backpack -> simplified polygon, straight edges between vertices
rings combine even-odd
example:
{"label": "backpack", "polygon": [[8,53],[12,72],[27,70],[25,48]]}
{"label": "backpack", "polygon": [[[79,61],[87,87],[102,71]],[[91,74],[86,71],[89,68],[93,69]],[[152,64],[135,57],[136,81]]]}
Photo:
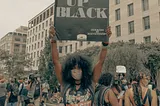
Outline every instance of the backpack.
{"label": "backpack", "polygon": [[14,83],[12,86],[12,93],[14,96],[18,96],[19,94],[19,87],[17,83]]}
{"label": "backpack", "polygon": [[34,95],[34,99],[38,99],[38,98],[40,95],[40,83],[36,84]]}
{"label": "backpack", "polygon": [[[72,86],[69,84],[65,84],[63,88],[63,91],[61,93],[63,100],[64,106],[66,106],[66,95],[65,97],[67,90]],[[90,84],[89,89],[91,93],[92,97],[94,97],[94,90],[93,85],[92,87]],[[94,98],[92,101],[92,106],[93,104],[93,102]]]}
{"label": "backpack", "polygon": [[94,98],[94,105],[97,106],[106,106],[106,105],[109,106],[111,105],[109,104],[104,105],[106,104],[105,103],[104,97],[106,92],[109,91],[110,87],[107,87],[103,85],[98,85],[96,88]]}

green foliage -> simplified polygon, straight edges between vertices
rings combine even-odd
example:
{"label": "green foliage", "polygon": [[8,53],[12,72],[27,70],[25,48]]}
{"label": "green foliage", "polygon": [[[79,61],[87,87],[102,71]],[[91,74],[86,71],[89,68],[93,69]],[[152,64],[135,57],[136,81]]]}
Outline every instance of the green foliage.
{"label": "green foliage", "polygon": [[24,54],[20,53],[14,54],[12,55],[10,54],[6,51],[0,50],[0,55],[1,53],[0,60],[1,62],[4,66],[10,77],[15,76],[15,77],[19,77],[24,75],[24,67],[30,67],[32,63],[30,58],[25,58],[29,55],[28,54]]}
{"label": "green foliage", "polygon": [[54,72],[54,67],[52,62],[51,53],[51,47],[50,42],[48,38],[46,38],[45,41],[45,47],[44,49],[42,54],[41,52],[41,57],[39,58],[40,62],[39,66],[38,67],[39,73],[42,77],[43,79],[48,81],[49,84],[51,89],[52,89],[59,84],[58,83],[58,82]]}

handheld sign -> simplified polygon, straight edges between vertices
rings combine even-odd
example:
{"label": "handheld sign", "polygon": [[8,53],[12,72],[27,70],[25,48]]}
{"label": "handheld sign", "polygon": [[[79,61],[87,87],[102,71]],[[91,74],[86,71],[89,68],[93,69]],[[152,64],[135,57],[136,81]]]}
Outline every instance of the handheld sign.
{"label": "handheld sign", "polygon": [[116,66],[116,73],[126,73],[126,67],[124,66],[118,65],[120,66]]}
{"label": "handheld sign", "polygon": [[55,5],[54,24],[56,32],[56,35],[59,40],[73,40],[92,41],[103,41],[107,42],[108,40],[108,36],[106,36],[106,29],[109,24],[109,0],[55,0]]}

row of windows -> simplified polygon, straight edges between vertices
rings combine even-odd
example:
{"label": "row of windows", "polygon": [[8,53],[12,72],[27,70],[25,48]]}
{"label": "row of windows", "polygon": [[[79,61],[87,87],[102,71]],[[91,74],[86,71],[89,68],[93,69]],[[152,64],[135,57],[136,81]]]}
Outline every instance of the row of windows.
{"label": "row of windows", "polygon": [[26,37],[27,35],[28,34],[24,34],[15,32],[10,32],[7,34],[12,35],[18,36],[22,36]]}
{"label": "row of windows", "polygon": [[35,67],[37,66],[37,68],[39,64],[39,60],[35,61],[37,60],[33,61],[33,62],[32,66]]}
{"label": "row of windows", "polygon": [[[41,25],[40,23],[40,25],[35,27],[35,29],[34,27],[32,31],[32,28],[29,32],[28,30],[28,36],[32,36],[30,35],[37,33],[39,31],[41,31],[41,29],[44,30],[44,24],[43,22]],[[48,27],[48,24],[50,24],[51,24],[52,20],[52,18],[51,17],[49,23],[48,23],[48,20],[47,20],[45,25],[47,25],[45,27]],[[41,28],[41,26],[42,26],[42,27]]]}
{"label": "row of windows", "polygon": [[[147,37],[143,37],[144,44],[145,43],[151,43],[151,36],[145,36]],[[135,44],[135,39],[132,39],[128,41],[131,42],[129,43]]]}
{"label": "row of windows", "polygon": [[[149,10],[149,4],[148,0],[142,0],[142,7],[143,11],[145,11]],[[132,3],[128,5],[128,16],[133,16],[134,14],[134,7],[133,3]],[[115,10],[115,20],[117,21],[121,19],[120,13],[120,9],[121,8]],[[116,0],[116,3],[120,3],[120,1]],[[160,1],[160,0],[159,0],[159,1]]]}
{"label": "row of windows", "polygon": [[40,57],[40,56],[42,52],[42,50],[40,51],[34,52],[30,54],[30,58],[36,58],[36,56],[39,57]]}
{"label": "row of windows", "polygon": [[32,19],[34,20],[30,22],[28,28],[29,26],[29,29],[40,23],[49,17],[53,15],[53,5],[51,8],[44,12],[40,15],[34,19]]}
{"label": "row of windows", "polygon": [[16,36],[15,41],[21,42],[19,41],[26,42],[26,38],[17,38]]}
{"label": "row of windows", "polygon": [[[150,29],[150,17],[148,16],[144,17],[143,18],[143,26],[144,30]],[[129,23],[128,21],[128,34],[133,34],[135,31],[134,25],[134,21],[130,21]],[[118,25],[115,27],[116,31],[116,35],[117,37],[121,36],[121,25]]]}
{"label": "row of windows", "polygon": [[[40,39],[44,38],[44,31],[40,32],[42,33],[38,33],[38,35],[32,36],[32,39],[31,37],[27,39],[27,44],[32,43],[35,41],[39,40]],[[47,37],[48,32],[49,31],[45,30],[45,37]]]}
{"label": "row of windows", "polygon": [[36,43],[33,45],[32,43],[32,46],[27,47],[27,51],[30,52],[31,50],[35,50],[41,47],[43,47],[43,41]]}
{"label": "row of windows", "polygon": [[[65,50],[65,54],[73,52],[73,48],[72,44],[68,46],[60,46],[59,47],[59,53],[63,53],[63,47],[65,48],[64,52]],[[83,46],[83,42],[81,40],[79,43],[79,47],[82,47]],[[75,50],[76,52],[78,48],[78,44],[76,43],[75,43]],[[88,46],[90,43],[91,42],[87,42]]]}

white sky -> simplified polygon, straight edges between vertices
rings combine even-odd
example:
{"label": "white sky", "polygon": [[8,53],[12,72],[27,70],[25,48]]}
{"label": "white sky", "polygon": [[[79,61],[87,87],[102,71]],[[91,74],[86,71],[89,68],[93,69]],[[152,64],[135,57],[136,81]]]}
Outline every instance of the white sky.
{"label": "white sky", "polygon": [[55,1],[53,0],[0,0],[0,38],[7,34],[8,32],[12,32],[13,31],[17,28],[22,25],[22,26],[26,26],[28,25],[28,21],[38,14],[39,13],[50,5]]}

